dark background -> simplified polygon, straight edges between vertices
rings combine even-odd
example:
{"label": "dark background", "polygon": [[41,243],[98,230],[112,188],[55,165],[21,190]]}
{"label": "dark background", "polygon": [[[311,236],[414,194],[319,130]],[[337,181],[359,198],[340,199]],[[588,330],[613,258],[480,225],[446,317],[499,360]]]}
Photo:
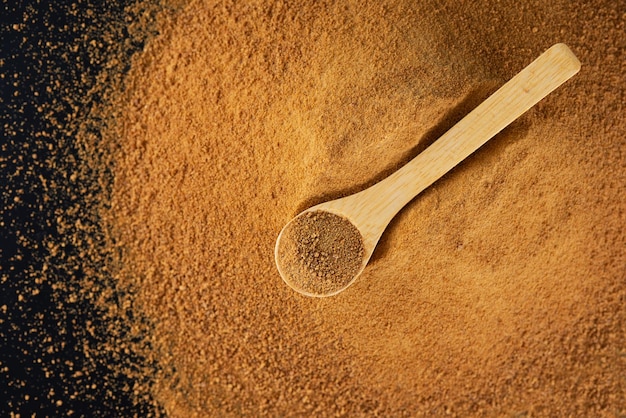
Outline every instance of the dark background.
{"label": "dark background", "polygon": [[[3,0],[0,4],[0,133],[0,417],[18,413],[24,416],[122,416],[163,414],[146,391],[151,381],[144,371],[155,367],[131,350],[99,350],[129,338],[127,321],[109,319],[94,301],[106,297],[107,303],[119,303],[120,294],[105,267],[106,252],[97,250],[102,246],[102,232],[92,209],[99,199],[106,199],[106,182],[93,180],[106,178],[106,172],[91,172],[81,155],[81,146],[75,139],[80,126],[84,127],[94,108],[102,104],[108,90],[103,75],[119,82],[129,67],[132,54],[142,48],[149,32],[133,30],[139,20],[150,21],[149,11],[132,6],[132,1],[67,0],[54,2]],[[97,121],[92,121],[92,135],[98,137]],[[87,293],[84,288],[85,279],[94,284]]]}

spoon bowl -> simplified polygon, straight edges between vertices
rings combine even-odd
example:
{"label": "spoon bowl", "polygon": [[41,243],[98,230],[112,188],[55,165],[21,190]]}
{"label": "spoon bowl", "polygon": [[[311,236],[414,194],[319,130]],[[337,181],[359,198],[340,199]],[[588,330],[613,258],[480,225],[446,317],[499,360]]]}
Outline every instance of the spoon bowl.
{"label": "spoon bowl", "polygon": [[[428,186],[441,177],[516,119],[579,71],[580,62],[565,44],[556,44],[547,50],[494,93],[414,159],[385,179],[362,191],[342,198],[322,203],[305,210],[290,221],[281,231],[276,242],[275,257],[278,270],[284,281],[296,291],[307,296],[320,297],[336,295],[351,285],[362,272],[370,259],[379,240],[387,226],[397,212]],[[354,236],[360,236],[360,247],[356,245]]]}
{"label": "spoon bowl", "polygon": [[368,247],[360,230],[348,219],[343,214],[328,210],[318,205],[302,212],[288,223],[280,232],[275,249],[275,260],[281,277],[294,290],[307,296],[316,297],[333,296],[351,285],[365,268],[374,249]]}

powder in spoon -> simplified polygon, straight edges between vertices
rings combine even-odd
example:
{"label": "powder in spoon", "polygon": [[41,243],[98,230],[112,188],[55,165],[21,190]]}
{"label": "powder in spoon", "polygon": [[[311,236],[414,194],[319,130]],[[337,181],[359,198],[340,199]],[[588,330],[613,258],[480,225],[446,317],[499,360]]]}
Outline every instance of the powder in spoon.
{"label": "powder in spoon", "polygon": [[363,241],[360,232],[350,221],[338,215],[323,211],[313,211],[304,213],[293,220],[283,231],[278,248],[278,262],[283,275],[295,287],[305,292],[317,295],[324,295],[338,291],[347,285],[361,269],[364,251]]}

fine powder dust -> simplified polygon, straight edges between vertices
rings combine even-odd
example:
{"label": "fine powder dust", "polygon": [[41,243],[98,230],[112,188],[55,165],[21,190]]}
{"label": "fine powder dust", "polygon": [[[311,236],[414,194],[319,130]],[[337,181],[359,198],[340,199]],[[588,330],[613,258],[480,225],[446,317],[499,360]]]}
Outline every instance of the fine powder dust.
{"label": "fine powder dust", "polygon": [[361,269],[363,262],[364,249],[361,235],[358,229],[348,220],[338,215],[323,211],[314,211],[304,213],[296,218],[286,226],[281,235],[277,252],[277,262],[286,279],[297,289],[313,295],[325,295],[334,293],[346,287]]}
{"label": "fine powder dust", "polygon": [[[148,357],[159,365],[151,391],[170,416],[442,416],[618,416],[626,414],[626,272],[626,205],[623,198],[626,156],[624,11],[619,2],[525,2],[523,7],[511,0],[472,3],[427,1],[343,2],[222,2],[197,0],[160,15],[160,32],[135,58],[124,88],[110,107],[115,123],[108,132],[114,184],[101,214],[109,229],[113,271],[121,287],[133,295],[131,307],[150,323]],[[307,298],[284,285],[274,265],[274,246],[280,229],[298,213],[312,205],[362,190],[405,164],[512,76],[556,42],[566,42],[582,62],[582,71],[411,202],[389,225],[367,267],[351,287],[331,298]]]}

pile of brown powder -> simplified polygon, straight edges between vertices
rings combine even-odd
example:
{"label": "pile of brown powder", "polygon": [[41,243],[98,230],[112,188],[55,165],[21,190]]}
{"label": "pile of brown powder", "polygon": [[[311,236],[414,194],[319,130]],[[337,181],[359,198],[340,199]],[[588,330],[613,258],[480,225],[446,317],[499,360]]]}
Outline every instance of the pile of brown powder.
{"label": "pile of brown powder", "polygon": [[[149,342],[160,368],[152,394],[171,416],[464,416],[620,416],[626,414],[626,312],[625,247],[626,122],[624,10],[619,2],[512,2],[385,1],[381,2],[244,2],[192,0],[179,12],[163,14],[160,33],[134,61],[126,88],[113,109],[118,126],[111,134],[114,182],[110,205],[103,214],[118,263],[111,267],[121,287],[133,289],[133,308],[155,323]],[[501,84],[556,42],[568,43],[584,65],[580,73],[409,204],[388,226],[369,265],[352,287],[332,298],[304,298],[285,285],[275,269],[273,251],[278,232],[294,215],[316,203],[358,191],[381,179],[417,154]]]}
{"label": "pile of brown powder", "polygon": [[358,229],[348,220],[340,216],[325,211],[314,211],[302,214],[289,223],[282,233],[277,252],[277,262],[286,280],[296,289],[314,295],[325,295],[334,293],[344,288],[358,274],[362,267],[364,250],[362,238]]}

